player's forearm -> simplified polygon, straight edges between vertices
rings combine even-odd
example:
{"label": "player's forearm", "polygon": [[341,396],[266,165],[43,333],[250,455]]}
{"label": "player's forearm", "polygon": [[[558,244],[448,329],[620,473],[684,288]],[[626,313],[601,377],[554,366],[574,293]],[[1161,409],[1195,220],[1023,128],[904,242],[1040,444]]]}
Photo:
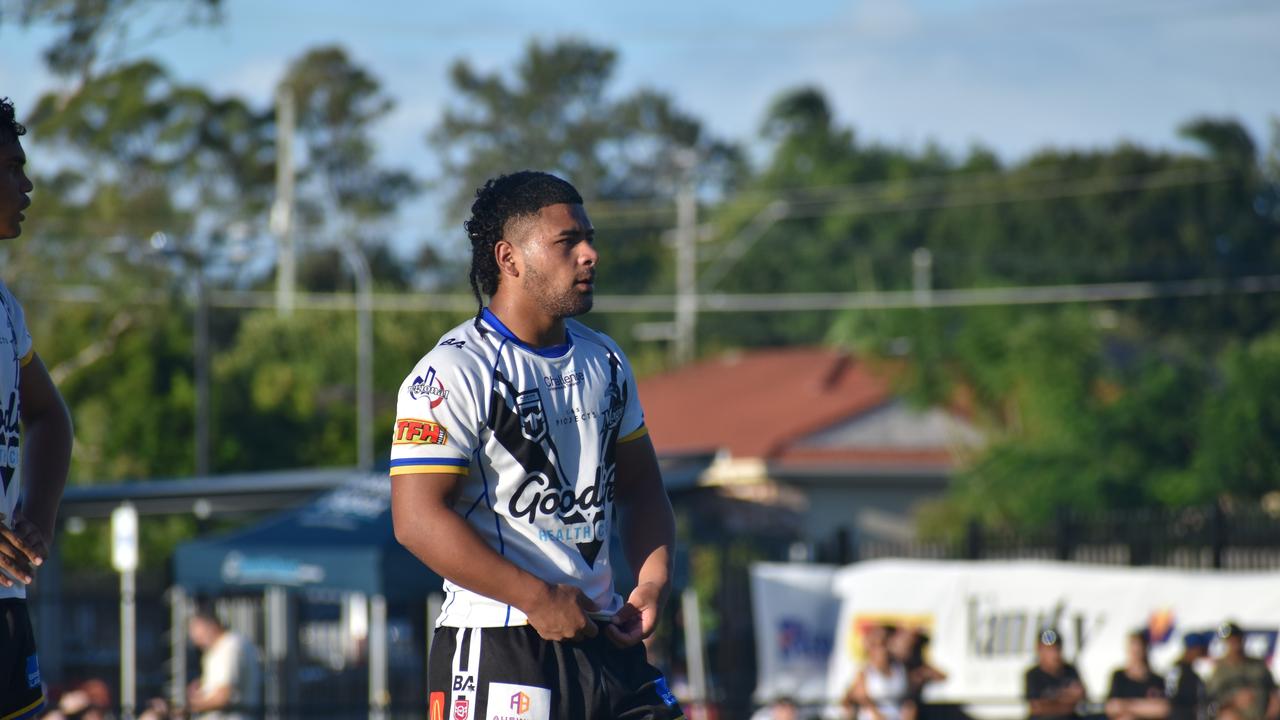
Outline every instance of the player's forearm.
{"label": "player's forearm", "polygon": [[637,577],[637,584],[651,584],[660,589],[664,599],[670,583],[675,543],[675,524],[671,506],[663,488],[659,483],[656,492],[638,494],[628,502],[619,505],[619,511],[624,549],[629,563]]}
{"label": "player's forearm", "polygon": [[451,509],[441,507],[415,513],[411,519],[395,516],[394,525],[397,540],[437,574],[460,586],[479,594],[513,606],[525,612],[548,592],[547,583],[519,568],[493,550],[466,521]]}
{"label": "player's forearm", "polygon": [[23,514],[40,529],[49,542],[53,540],[58,510],[68,474],[73,441],[72,422],[65,407],[60,400],[49,410],[23,427],[23,445],[22,472],[24,487]]}

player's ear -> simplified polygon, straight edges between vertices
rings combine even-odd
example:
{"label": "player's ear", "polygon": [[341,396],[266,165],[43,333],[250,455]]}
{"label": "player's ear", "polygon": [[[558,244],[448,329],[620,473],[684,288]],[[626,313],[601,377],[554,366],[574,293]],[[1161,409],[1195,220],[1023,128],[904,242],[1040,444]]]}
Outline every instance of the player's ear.
{"label": "player's ear", "polygon": [[498,267],[501,274],[513,277],[520,277],[520,269],[517,262],[517,254],[514,247],[509,241],[501,240],[495,243],[494,249],[495,259]]}

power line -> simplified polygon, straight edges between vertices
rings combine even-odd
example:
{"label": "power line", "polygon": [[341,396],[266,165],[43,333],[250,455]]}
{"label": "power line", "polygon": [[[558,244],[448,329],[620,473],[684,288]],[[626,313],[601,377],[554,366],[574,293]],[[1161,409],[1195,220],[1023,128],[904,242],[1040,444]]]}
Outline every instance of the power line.
{"label": "power line", "polygon": [[[702,294],[697,297],[698,312],[800,312],[846,310],[872,310],[1143,301],[1171,298],[1192,298],[1225,295],[1248,295],[1280,292],[1280,274],[1229,278],[1200,278],[1172,281],[1136,281],[1109,283],[953,289],[934,289],[923,295],[913,290],[836,293]],[[441,312],[474,313],[474,297],[460,293],[373,293],[369,301],[374,311],[408,313]],[[644,295],[601,295],[596,298],[594,312],[610,314],[673,313],[678,303],[676,294],[648,294]],[[275,308],[275,293],[266,291],[210,290],[207,297],[210,307],[242,310]],[[354,311],[357,301],[351,293],[297,293],[296,309],[314,311]],[[98,304],[107,300],[110,291],[93,286],[58,286],[36,294],[55,303]],[[169,305],[173,297],[163,293],[144,293],[124,302],[134,304]]]}

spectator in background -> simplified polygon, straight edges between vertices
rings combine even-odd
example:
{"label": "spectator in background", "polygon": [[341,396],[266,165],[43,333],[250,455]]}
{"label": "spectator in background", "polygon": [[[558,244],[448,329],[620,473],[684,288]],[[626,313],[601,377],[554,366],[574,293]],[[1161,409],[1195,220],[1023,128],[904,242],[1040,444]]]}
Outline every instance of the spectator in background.
{"label": "spectator in background", "polygon": [[1194,669],[1194,663],[1207,656],[1208,638],[1199,633],[1190,633],[1183,637],[1184,651],[1182,657],[1174,664],[1166,678],[1166,693],[1170,702],[1169,720],[1202,720],[1206,715],[1206,696],[1205,685]]}
{"label": "spectator in background", "polygon": [[928,636],[915,627],[905,626],[896,630],[889,639],[889,649],[894,658],[903,664],[907,672],[910,699],[919,707],[922,701],[923,687],[929,683],[945,680],[946,674],[926,661],[924,657],[924,651],[929,641]]}
{"label": "spectator in background", "polygon": [[1277,720],[1280,716],[1280,697],[1277,693],[1275,681],[1265,663],[1246,655],[1244,649],[1244,633],[1240,626],[1231,621],[1220,626],[1219,635],[1223,640],[1226,648],[1225,653],[1217,662],[1207,685],[1209,699],[1216,708],[1219,715],[1233,715],[1245,720]]}
{"label": "spectator in background", "polygon": [[1106,716],[1111,720],[1156,720],[1165,718],[1169,715],[1170,704],[1165,695],[1165,680],[1152,671],[1149,662],[1149,641],[1144,631],[1130,633],[1127,639],[1125,665],[1113,673],[1105,709]]}
{"label": "spectator in background", "polygon": [[905,666],[890,654],[885,632],[868,634],[867,643],[867,662],[860,670],[846,698],[846,705],[857,704],[857,720],[915,720],[917,708],[910,696],[910,689]]}
{"label": "spectator in background", "polygon": [[799,720],[800,716],[798,707],[794,699],[788,696],[782,696],[774,700],[768,705],[759,709],[751,716],[751,720]]}
{"label": "spectator in background", "polygon": [[188,708],[198,720],[248,720],[261,716],[262,675],[257,651],[252,643],[225,628],[208,605],[200,605],[189,621],[188,630],[192,642],[202,651],[201,676],[188,687]]}
{"label": "spectator in background", "polygon": [[1037,644],[1037,664],[1025,673],[1025,698],[1029,705],[1030,717],[1034,720],[1064,720],[1077,717],[1076,706],[1085,699],[1085,690],[1076,668],[1064,660],[1061,645],[1061,637],[1056,630],[1048,629],[1040,634]]}

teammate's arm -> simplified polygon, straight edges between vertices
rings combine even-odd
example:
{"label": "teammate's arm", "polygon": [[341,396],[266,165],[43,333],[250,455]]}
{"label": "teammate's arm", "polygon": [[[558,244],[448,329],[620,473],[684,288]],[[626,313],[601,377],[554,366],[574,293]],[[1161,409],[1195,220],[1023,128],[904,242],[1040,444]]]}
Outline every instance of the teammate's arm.
{"label": "teammate's arm", "polygon": [[[65,485],[69,467],[73,434],[70,415],[62,398],[38,355],[33,354],[21,369],[19,379],[21,418],[23,433],[21,472],[23,480],[23,507],[11,520],[11,529],[0,524],[0,568],[28,583],[35,567],[42,563],[54,538],[57,512]],[[13,583],[0,572],[0,583],[10,587]]]}
{"label": "teammate's arm", "polygon": [[393,527],[397,541],[439,575],[473,592],[513,606],[523,612],[540,636],[548,640],[575,640],[595,636],[598,628],[586,613],[597,608],[574,586],[548,583],[521,569],[494,551],[452,507],[461,483],[461,476],[441,473],[396,475],[391,478]]}
{"label": "teammate's arm", "polygon": [[675,541],[673,512],[662,480],[655,452],[650,438],[647,434],[616,446],[616,505],[620,526],[620,535],[628,563],[637,574],[637,586],[605,633],[616,643],[623,647],[635,644],[652,634],[668,595]]}

